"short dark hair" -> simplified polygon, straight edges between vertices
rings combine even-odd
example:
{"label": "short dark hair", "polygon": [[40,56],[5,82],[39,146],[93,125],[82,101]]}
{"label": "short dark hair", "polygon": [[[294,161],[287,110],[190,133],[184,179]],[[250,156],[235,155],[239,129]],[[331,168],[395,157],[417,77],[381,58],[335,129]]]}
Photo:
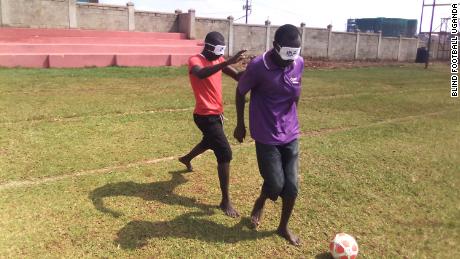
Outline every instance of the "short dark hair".
{"label": "short dark hair", "polygon": [[293,41],[298,39],[301,35],[297,27],[291,24],[285,24],[278,28],[275,33],[275,42],[280,43],[282,39],[286,40]]}
{"label": "short dark hair", "polygon": [[220,33],[216,31],[211,31],[213,32],[210,32],[206,35],[205,40],[206,43],[214,44],[225,43],[225,39],[223,35]]}

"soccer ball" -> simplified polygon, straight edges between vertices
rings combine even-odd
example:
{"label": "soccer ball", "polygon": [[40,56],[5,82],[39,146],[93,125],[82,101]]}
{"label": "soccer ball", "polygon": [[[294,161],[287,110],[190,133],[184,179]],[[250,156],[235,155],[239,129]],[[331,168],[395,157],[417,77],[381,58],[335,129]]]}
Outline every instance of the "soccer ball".
{"label": "soccer ball", "polygon": [[354,259],[357,257],[358,251],[358,245],[355,239],[351,236],[345,233],[340,233],[335,236],[335,237],[330,243],[330,251],[334,259]]}

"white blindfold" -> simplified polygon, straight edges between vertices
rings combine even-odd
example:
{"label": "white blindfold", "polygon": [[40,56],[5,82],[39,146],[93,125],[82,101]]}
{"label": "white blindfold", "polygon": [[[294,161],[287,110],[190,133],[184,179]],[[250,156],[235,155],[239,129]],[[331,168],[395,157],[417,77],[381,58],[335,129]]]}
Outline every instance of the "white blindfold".
{"label": "white blindfold", "polygon": [[213,50],[207,50],[213,53],[218,56],[224,55],[225,53],[226,46],[224,45],[214,45],[207,43],[205,43],[205,44],[210,46],[214,48]]}
{"label": "white blindfold", "polygon": [[280,50],[276,50],[277,52],[283,60],[295,60],[300,56],[301,48],[284,47],[280,47]]}

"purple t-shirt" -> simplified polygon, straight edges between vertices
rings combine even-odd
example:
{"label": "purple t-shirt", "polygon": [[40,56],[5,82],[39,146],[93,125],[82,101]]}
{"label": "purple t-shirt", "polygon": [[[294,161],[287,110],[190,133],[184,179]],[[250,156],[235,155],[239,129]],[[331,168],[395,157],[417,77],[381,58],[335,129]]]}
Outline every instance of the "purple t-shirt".
{"label": "purple t-shirt", "polygon": [[251,90],[251,94],[249,112],[249,118],[250,130],[252,138],[258,142],[270,145],[280,145],[288,143],[298,138],[300,131],[298,120],[296,101],[299,98],[301,90],[301,79],[304,66],[304,61],[301,56],[289,66],[285,68],[278,67],[271,59],[271,50],[255,58],[249,63],[245,72],[238,82],[238,92],[243,95]]}

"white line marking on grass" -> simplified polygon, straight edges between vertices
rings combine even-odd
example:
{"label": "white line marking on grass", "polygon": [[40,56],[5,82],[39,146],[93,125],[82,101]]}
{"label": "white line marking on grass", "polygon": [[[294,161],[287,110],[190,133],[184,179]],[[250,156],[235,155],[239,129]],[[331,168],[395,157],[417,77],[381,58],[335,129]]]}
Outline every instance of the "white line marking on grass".
{"label": "white line marking on grass", "polygon": [[[65,175],[55,176],[30,180],[18,181],[13,181],[1,184],[0,185],[0,190],[38,185],[54,182],[71,178],[96,174],[112,172],[116,170],[132,168],[133,167],[159,163],[176,159],[179,157],[173,156],[160,158],[155,159],[140,161],[124,165],[113,166],[104,168],[90,170],[64,174]],[[455,110],[441,111],[403,117],[384,120],[364,125],[333,128],[326,128],[304,132],[301,133],[301,137],[318,136],[332,133],[348,131],[353,129],[366,128],[389,123],[409,121],[413,119],[421,118],[429,116],[434,116],[454,111],[460,111],[460,109]],[[232,148],[246,147],[254,144],[254,141],[250,140],[240,144],[232,146]]]}
{"label": "white line marking on grass", "polygon": [[55,176],[32,180],[18,181],[14,181],[4,184],[0,185],[0,190],[4,189],[13,188],[44,184],[46,183],[53,182],[70,178],[89,175],[101,173],[106,173],[122,169],[126,169],[138,166],[142,166],[150,164],[154,164],[166,161],[170,161],[175,159],[176,157],[170,156],[172,157],[167,157],[155,159],[140,161],[124,165],[114,166],[99,169],[95,169],[86,171],[82,171],[74,173],[65,174],[60,176]]}
{"label": "white line marking on grass", "polygon": [[[195,107],[186,107],[188,108],[167,109],[159,109],[142,111],[122,112],[115,112],[103,114],[93,115],[70,115],[62,117],[46,118],[32,118],[24,120],[0,122],[0,124],[9,124],[29,122],[48,122],[52,123],[57,122],[67,122],[78,121],[84,118],[116,117],[122,116],[133,115],[152,114],[156,113],[169,112],[177,112],[192,111]],[[323,100],[341,98],[356,97],[368,95],[382,95],[400,93],[398,94],[407,93],[422,92],[435,91],[440,89],[434,89],[426,88],[428,89],[406,90],[395,90],[380,91],[364,92],[353,94],[322,95],[316,96],[305,96],[300,99],[303,100]],[[225,104],[225,107],[234,106],[234,104]]]}

